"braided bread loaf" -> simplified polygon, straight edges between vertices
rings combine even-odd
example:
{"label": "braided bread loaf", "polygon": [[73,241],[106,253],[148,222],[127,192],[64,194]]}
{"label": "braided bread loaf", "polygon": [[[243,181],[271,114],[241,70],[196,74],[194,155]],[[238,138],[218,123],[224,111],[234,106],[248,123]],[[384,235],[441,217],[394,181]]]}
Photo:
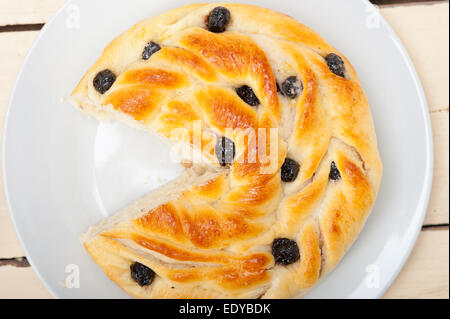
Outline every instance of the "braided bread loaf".
{"label": "braided bread loaf", "polygon": [[255,6],[231,4],[197,4],[179,8],[141,22],[114,40],[85,75],[72,94],[73,101],[82,111],[103,120],[116,119],[167,138],[169,142],[187,144],[195,157],[181,159],[188,169],[177,181],[164,186],[90,229],[81,239],[88,252],[108,276],[132,296],[144,298],[284,298],[303,295],[334,268],[358,235],[373,205],[379,187],[382,169],[369,105],[351,64],[317,34],[288,16]]}

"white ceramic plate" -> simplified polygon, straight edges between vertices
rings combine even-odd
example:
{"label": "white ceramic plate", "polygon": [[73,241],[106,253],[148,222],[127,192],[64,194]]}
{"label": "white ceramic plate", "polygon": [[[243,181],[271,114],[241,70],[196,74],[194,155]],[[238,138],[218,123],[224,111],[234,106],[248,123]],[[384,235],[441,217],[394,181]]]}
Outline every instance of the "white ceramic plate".
{"label": "white ceramic plate", "polygon": [[[60,99],[68,96],[81,77],[111,40],[140,20],[187,3],[181,0],[150,1],[146,0],[113,1],[107,0],[84,1],[69,1],[44,28],[29,54],[19,76],[9,105],[3,143],[4,182],[9,208],[21,242],[32,265],[54,296],[65,298],[119,298],[128,296],[103,274],[79,243],[78,236],[91,225],[114,213],[126,204],[178,175],[183,169],[169,160],[169,148],[156,138],[118,124],[99,124],[96,120],[87,118]],[[308,298],[376,298],[381,296],[397,275],[410,253],[422,224],[428,201],[432,176],[433,151],[429,115],[422,88],[410,59],[394,33],[366,0],[295,0],[260,1],[253,3],[289,14],[314,29],[347,56],[355,67],[370,101],[384,167],[384,177],[375,207],[361,235],[337,268],[309,294]],[[67,265],[77,265],[80,276],[80,287],[68,289],[63,284],[74,268]]]}

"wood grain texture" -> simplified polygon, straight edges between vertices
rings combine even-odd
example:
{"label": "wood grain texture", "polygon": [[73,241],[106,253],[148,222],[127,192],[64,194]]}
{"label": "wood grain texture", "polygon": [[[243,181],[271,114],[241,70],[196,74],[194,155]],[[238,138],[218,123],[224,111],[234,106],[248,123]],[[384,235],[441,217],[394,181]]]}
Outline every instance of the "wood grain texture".
{"label": "wood grain texture", "polygon": [[434,4],[440,2],[442,2],[442,0],[369,0],[374,4],[380,6],[391,6],[410,5],[429,4]]}
{"label": "wood grain texture", "polygon": [[449,231],[448,230],[428,231],[423,231],[420,236],[410,258],[393,284],[384,295],[384,298],[449,298]]}
{"label": "wood grain texture", "polygon": [[44,23],[48,21],[58,8],[59,8],[67,1],[63,0],[0,0],[0,26],[6,25],[27,24],[35,24]]}
{"label": "wood grain texture", "polygon": [[[4,121],[8,99],[14,84],[15,80],[25,56],[39,32],[34,31],[31,32],[0,33],[0,49],[2,53],[2,59],[0,59],[0,114],[0,138],[2,138]],[[3,187],[3,183],[0,183],[0,258],[9,258],[25,255],[21,247],[18,240],[6,205]],[[0,179],[3,178],[3,171],[0,169]]]}
{"label": "wood grain texture", "polygon": [[434,112],[431,114],[431,118],[433,133],[435,153],[434,168],[434,174],[430,202],[424,223],[425,225],[442,224],[449,224],[449,113],[448,109],[438,112]]}
{"label": "wood grain texture", "polygon": [[449,94],[449,3],[445,2],[440,4],[430,5],[423,5],[399,7],[389,7],[381,9],[382,14],[399,36],[414,63],[424,88],[431,113],[446,108],[448,113]]}
{"label": "wood grain texture", "polygon": [[432,5],[423,5],[400,7],[388,7],[381,10],[382,14],[399,36],[406,48],[412,60],[421,79],[430,109],[435,149],[435,163],[433,186],[425,224],[449,224],[449,218],[449,121],[449,2]]}
{"label": "wood grain texture", "polygon": [[20,268],[8,266],[0,267],[0,299],[12,299],[19,298],[24,299],[35,298],[37,299],[52,298],[52,296],[45,287],[31,267],[25,268]]}
{"label": "wood grain texture", "polygon": [[[397,33],[407,49],[416,67],[424,87],[430,109],[435,145],[435,167],[433,188],[425,224],[449,224],[449,94],[449,43],[448,38],[449,20],[448,13],[449,7],[448,2],[441,1],[437,4],[429,5],[416,5],[393,7],[389,6],[381,8],[381,12]],[[385,298],[448,298],[448,236],[448,227],[436,229],[432,228],[422,232],[413,253],[401,274],[386,294]],[[2,55],[0,62],[0,129],[2,129],[7,102],[17,74],[25,56],[37,35],[37,31],[20,32],[0,32],[0,48]],[[34,24],[45,23],[54,12],[63,4],[65,0],[45,0],[41,1],[27,0],[0,0],[0,26],[11,24]],[[50,295],[35,274],[32,268],[18,268],[10,266],[0,266],[0,298],[46,298]],[[0,182],[0,258],[22,257],[24,253],[16,237],[5,202],[2,184]]]}

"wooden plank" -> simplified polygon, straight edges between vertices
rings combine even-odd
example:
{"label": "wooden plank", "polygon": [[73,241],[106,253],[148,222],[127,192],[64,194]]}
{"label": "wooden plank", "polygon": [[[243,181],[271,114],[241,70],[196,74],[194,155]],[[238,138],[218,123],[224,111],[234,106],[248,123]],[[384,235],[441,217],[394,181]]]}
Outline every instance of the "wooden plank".
{"label": "wooden plank", "polygon": [[39,33],[38,31],[31,31],[27,32],[0,33],[0,46],[2,53],[2,59],[0,59],[0,68],[3,72],[0,72],[0,83],[2,84],[0,90],[0,116],[2,116],[0,125],[3,125],[3,118],[10,93],[13,87],[17,75],[24,59],[32,44]]}
{"label": "wooden plank", "polygon": [[[0,258],[9,258],[21,256],[26,256],[20,244],[18,239],[9,214],[5,206],[6,205],[0,205]],[[1,198],[0,201],[5,202]]]}
{"label": "wooden plank", "polygon": [[[0,59],[0,81],[1,85],[0,90],[0,138],[1,140],[3,130],[4,118],[7,106],[7,102],[15,81],[16,76],[19,70],[25,56],[39,32],[16,32],[12,33],[0,33],[0,47],[2,51],[2,59]],[[15,233],[6,204],[3,189],[3,183],[0,181],[0,258],[7,258],[21,256],[25,255],[21,247]],[[0,180],[2,180],[2,171],[0,168]]]}
{"label": "wooden plank", "polygon": [[417,243],[408,261],[402,271],[388,291],[385,293],[384,298],[405,298],[409,299],[422,298],[449,298],[449,231],[448,230],[430,231],[423,231],[420,235]]}
{"label": "wooden plank", "polygon": [[370,0],[372,3],[378,6],[397,6],[412,5],[429,4],[433,4],[445,1],[446,0]]}
{"label": "wooden plank", "polygon": [[425,225],[442,224],[449,224],[449,113],[448,109],[431,113],[431,118],[433,129],[434,146],[435,150],[434,172],[433,183],[428,211],[424,223]]}
{"label": "wooden plank", "polygon": [[25,268],[20,268],[8,266],[0,267],[0,299],[12,299],[16,298],[25,299],[34,298],[39,299],[48,298],[52,298],[52,296],[45,287],[31,267]]}
{"label": "wooden plank", "polygon": [[406,48],[414,63],[424,88],[429,106],[431,111],[436,111],[444,108],[448,108],[449,92],[449,3],[445,2],[440,4],[430,5],[423,5],[400,7],[389,7],[380,9],[382,14],[399,36]]}
{"label": "wooden plank", "polygon": [[38,0],[40,1],[32,0],[0,0],[0,26],[6,25],[25,24],[35,24],[47,22],[56,11],[60,7],[64,4],[65,0]]}

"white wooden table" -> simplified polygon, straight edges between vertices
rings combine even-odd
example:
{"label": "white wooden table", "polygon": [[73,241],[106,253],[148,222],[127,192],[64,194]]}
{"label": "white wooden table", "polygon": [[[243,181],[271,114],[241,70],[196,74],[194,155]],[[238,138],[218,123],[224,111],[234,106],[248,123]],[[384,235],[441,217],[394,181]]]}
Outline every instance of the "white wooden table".
{"label": "white wooden table", "polygon": [[[392,4],[394,2],[409,2],[405,0],[389,1],[378,0],[374,2],[391,4],[380,6],[381,12],[398,34],[409,52],[422,81],[428,101],[433,128],[435,148],[435,163],[434,180],[430,204],[423,228],[414,250],[406,265],[394,283],[386,293],[384,298],[449,298],[449,106],[449,1],[427,1]],[[25,56],[42,26],[64,2],[64,0],[0,0],[0,129],[2,129],[9,96],[17,74]],[[23,257],[24,253],[17,239],[4,198],[3,186],[0,182],[0,298],[51,298],[50,294]]]}

